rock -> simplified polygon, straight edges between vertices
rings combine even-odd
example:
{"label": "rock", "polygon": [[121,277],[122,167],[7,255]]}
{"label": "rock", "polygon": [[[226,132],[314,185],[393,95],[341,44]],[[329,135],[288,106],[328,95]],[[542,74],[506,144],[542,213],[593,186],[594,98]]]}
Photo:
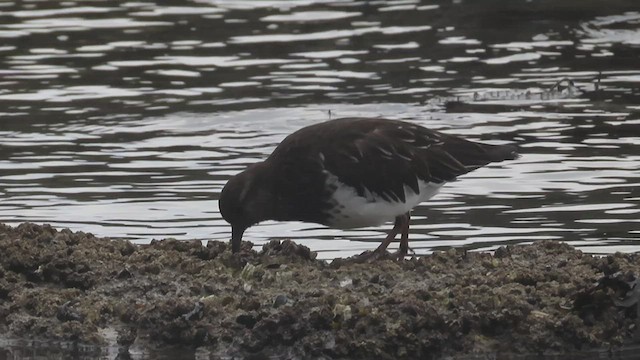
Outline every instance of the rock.
{"label": "rock", "polygon": [[282,294],[278,294],[274,300],[273,305],[274,308],[277,308],[286,304],[290,301],[289,300],[287,296]]}
{"label": "rock", "polygon": [[59,320],[63,322],[72,321],[76,321],[81,322],[84,320],[84,316],[77,311],[77,310],[73,308],[75,301],[68,301],[58,308],[56,316]]}
{"label": "rock", "polygon": [[604,257],[589,256],[563,243],[542,240],[531,245],[499,247],[493,254],[451,250],[400,262],[384,259],[369,262],[337,261],[331,265],[315,259],[314,252],[289,240],[268,242],[259,253],[246,241],[238,254],[231,254],[227,242],[157,240],[146,246],[33,224],[12,227],[0,225],[0,331],[11,336],[95,344],[106,342],[99,330],[106,327],[118,329],[119,358],[130,358],[128,349],[135,340],[136,349],[201,347],[220,357],[253,358],[271,357],[332,359],[337,358],[363,359],[376,358],[397,359],[457,357],[473,354],[536,354],[602,347],[614,348],[634,339],[638,318],[640,261],[637,254],[616,254]]}

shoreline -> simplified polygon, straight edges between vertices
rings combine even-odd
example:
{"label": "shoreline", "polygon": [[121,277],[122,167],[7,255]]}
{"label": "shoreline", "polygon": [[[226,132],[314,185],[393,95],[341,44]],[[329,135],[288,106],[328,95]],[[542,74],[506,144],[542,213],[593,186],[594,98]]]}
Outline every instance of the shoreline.
{"label": "shoreline", "polygon": [[135,245],[125,240],[98,238],[85,233],[26,223],[13,228],[0,223],[0,331],[6,338],[39,339],[103,346],[116,343],[123,355],[130,349],[202,348],[213,356],[309,358],[394,359],[457,357],[478,354],[527,354],[568,353],[601,348],[615,349],[637,344],[638,294],[631,290],[640,271],[640,258],[637,254],[587,255],[564,243],[543,240],[533,244],[501,247],[492,254],[454,249],[404,261],[380,260],[365,264],[317,261],[313,252],[291,241],[272,241],[256,253],[247,241],[239,254],[231,255],[227,243],[212,241],[203,246],[200,241],[159,240],[147,245]]}

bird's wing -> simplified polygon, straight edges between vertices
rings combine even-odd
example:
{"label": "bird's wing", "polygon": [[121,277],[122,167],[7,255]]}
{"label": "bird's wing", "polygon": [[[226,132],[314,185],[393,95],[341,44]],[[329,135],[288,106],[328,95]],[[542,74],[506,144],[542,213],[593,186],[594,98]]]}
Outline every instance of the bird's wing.
{"label": "bird's wing", "polygon": [[339,181],[356,189],[358,195],[366,197],[369,192],[392,201],[405,201],[405,187],[412,189],[415,193],[419,193],[419,180],[426,182],[437,183],[454,180],[458,176],[472,170],[453,156],[444,145],[448,139],[442,134],[412,124],[385,121],[363,123],[362,126],[344,127],[340,133],[333,134],[336,138],[321,148],[319,155],[325,170],[337,177]]}
{"label": "bird's wing", "polygon": [[283,179],[280,183],[289,192],[307,193],[322,190],[324,183],[323,177],[306,175],[329,172],[341,182],[356,189],[359,196],[367,197],[370,193],[394,201],[405,201],[405,187],[412,189],[415,193],[419,192],[419,181],[441,184],[491,162],[509,159],[516,157],[515,148],[511,146],[496,146],[472,142],[452,135],[448,135],[406,122],[381,119],[361,118],[345,118],[314,125],[302,129],[283,140],[270,157],[277,162],[282,174],[287,174],[290,180]]}

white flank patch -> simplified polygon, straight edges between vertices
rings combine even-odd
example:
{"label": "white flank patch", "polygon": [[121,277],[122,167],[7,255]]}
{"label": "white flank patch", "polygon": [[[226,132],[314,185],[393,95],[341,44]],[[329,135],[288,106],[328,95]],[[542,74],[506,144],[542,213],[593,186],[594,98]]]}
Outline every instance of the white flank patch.
{"label": "white flank patch", "polygon": [[355,188],[349,186],[339,181],[338,177],[331,173],[325,170],[327,176],[326,183],[328,187],[336,187],[335,191],[332,195],[332,200],[336,203],[338,208],[336,212],[330,212],[329,226],[342,229],[377,226],[393,220],[398,216],[408,212],[416,206],[434,196],[439,190],[444,183],[439,184],[426,182],[418,180],[419,189],[419,193],[415,193],[410,187],[404,185],[405,202],[397,201],[388,202],[376,194],[372,193],[365,189],[365,196],[359,196]]}

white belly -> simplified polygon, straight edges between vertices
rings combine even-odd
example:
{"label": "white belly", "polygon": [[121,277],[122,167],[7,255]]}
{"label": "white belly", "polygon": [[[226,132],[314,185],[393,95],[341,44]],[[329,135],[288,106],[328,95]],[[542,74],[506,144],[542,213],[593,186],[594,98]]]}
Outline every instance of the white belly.
{"label": "white belly", "polygon": [[404,189],[405,195],[405,202],[397,201],[388,202],[381,197],[366,190],[364,196],[359,196],[355,188],[346,185],[338,180],[336,176],[326,171],[327,177],[327,186],[335,187],[336,189],[332,195],[332,203],[335,203],[334,209],[329,212],[330,217],[326,224],[330,226],[343,229],[376,226],[393,220],[398,216],[408,212],[420,203],[427,200],[435,195],[444,183],[430,183],[418,180],[419,190],[417,194],[410,188],[405,185]]}

